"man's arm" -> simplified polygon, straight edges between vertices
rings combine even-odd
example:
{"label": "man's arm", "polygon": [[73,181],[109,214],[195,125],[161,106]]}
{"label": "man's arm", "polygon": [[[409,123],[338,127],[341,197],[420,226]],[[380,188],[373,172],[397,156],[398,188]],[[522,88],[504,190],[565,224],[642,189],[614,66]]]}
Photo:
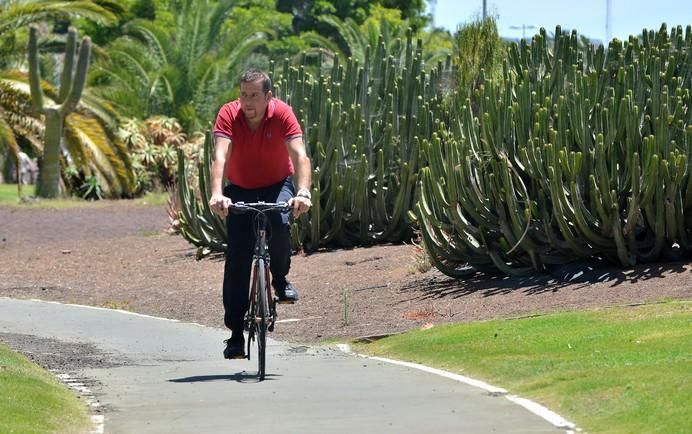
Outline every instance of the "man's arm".
{"label": "man's arm", "polygon": [[228,213],[228,208],[232,202],[228,197],[223,196],[223,181],[225,165],[227,157],[230,153],[232,145],[231,140],[225,137],[215,136],[214,157],[211,169],[211,196],[209,201],[209,205],[212,211],[224,219]]}
{"label": "man's arm", "polygon": [[295,172],[294,177],[294,182],[296,187],[297,195],[291,201],[294,207],[293,216],[297,217],[309,210],[312,205],[310,198],[311,180],[312,171],[310,159],[307,155],[305,146],[301,136],[287,139],[287,143],[288,152],[293,164]]}

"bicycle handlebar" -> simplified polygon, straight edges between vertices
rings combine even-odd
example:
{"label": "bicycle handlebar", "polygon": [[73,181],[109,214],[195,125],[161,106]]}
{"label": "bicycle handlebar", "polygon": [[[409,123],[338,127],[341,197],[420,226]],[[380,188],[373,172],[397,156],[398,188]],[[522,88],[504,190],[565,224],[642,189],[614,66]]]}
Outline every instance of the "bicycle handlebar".
{"label": "bicycle handlebar", "polygon": [[292,206],[285,202],[265,202],[261,201],[259,202],[234,202],[229,207],[229,211],[240,214],[251,211],[262,212],[272,211],[287,212],[292,210]]}

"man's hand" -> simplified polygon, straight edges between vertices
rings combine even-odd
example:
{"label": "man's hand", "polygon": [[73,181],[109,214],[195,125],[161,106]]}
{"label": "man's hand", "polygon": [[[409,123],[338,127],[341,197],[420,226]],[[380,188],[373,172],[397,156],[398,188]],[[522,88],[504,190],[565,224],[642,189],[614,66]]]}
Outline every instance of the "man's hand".
{"label": "man's hand", "polygon": [[225,218],[228,214],[228,209],[232,203],[231,199],[221,194],[213,194],[209,201],[209,205],[212,211],[220,217]]}
{"label": "man's hand", "polygon": [[308,212],[312,205],[311,200],[305,197],[301,196],[296,196],[288,200],[288,204],[293,207],[293,214],[294,218],[298,218],[301,215]]}

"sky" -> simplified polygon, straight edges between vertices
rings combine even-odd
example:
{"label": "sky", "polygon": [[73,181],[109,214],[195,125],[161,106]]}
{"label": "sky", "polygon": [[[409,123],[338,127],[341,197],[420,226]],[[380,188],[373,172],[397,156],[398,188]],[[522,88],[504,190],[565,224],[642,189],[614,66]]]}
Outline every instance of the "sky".
{"label": "sky", "polygon": [[[521,38],[524,33],[528,39],[542,27],[550,32],[554,32],[556,25],[561,25],[562,29],[575,29],[580,34],[602,41],[606,40],[606,18],[607,0],[487,0],[487,14],[498,17],[497,23],[500,36],[510,38]],[[692,0],[611,0],[611,39],[616,37],[624,41],[632,34],[640,35],[643,28],[658,30],[663,22],[667,22],[669,31],[672,25],[692,25]],[[482,15],[483,0],[437,0],[434,15],[434,25],[454,32],[460,24]]]}

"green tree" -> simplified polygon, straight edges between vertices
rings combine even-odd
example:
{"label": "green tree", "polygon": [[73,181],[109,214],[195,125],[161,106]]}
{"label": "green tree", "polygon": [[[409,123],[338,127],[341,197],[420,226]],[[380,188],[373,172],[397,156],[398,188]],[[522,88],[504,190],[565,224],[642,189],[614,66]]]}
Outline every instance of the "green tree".
{"label": "green tree", "polygon": [[27,29],[29,24],[43,22],[55,22],[55,20],[67,20],[79,17],[87,19],[102,25],[108,25],[114,22],[116,18],[111,9],[116,8],[117,2],[110,0],[66,0],[62,1],[50,0],[15,0],[11,1],[0,1],[0,70],[25,64],[28,35]]}
{"label": "green tree", "polygon": [[503,48],[503,44],[499,36],[496,23],[494,18],[489,17],[484,20],[480,17],[460,27],[454,36],[454,61],[457,66],[458,73],[457,78],[462,102],[476,86],[481,79],[481,71],[485,71],[489,77],[498,77],[502,73],[501,69]]}
{"label": "green tree", "polygon": [[156,16],[156,2],[153,0],[136,0],[131,8],[131,12],[133,13],[135,17],[151,20],[155,20]]}
{"label": "green tree", "polygon": [[408,20],[410,25],[416,30],[424,28],[431,18],[424,14],[426,5],[424,0],[379,0],[375,1],[367,0],[277,0],[277,10],[293,14],[293,29],[295,33],[313,30],[328,37],[330,29],[323,24],[319,17],[331,14],[344,21],[350,19],[361,25],[371,15],[374,7],[381,7],[400,10],[403,19]]}
{"label": "green tree", "polygon": [[235,0],[189,0],[172,5],[173,26],[160,16],[155,21],[135,20],[124,26],[125,35],[106,47],[104,54],[96,66],[96,73],[92,78],[94,84],[99,84],[99,93],[102,97],[111,99],[127,115],[143,118],[157,113],[175,117],[181,121],[187,131],[201,129],[212,119],[221,102],[228,97],[242,61],[256,48],[266,43],[267,34],[250,23],[230,29],[225,24],[228,16],[236,4]]}
{"label": "green tree", "polygon": [[[401,60],[405,53],[402,41],[406,40],[407,34],[412,27],[409,22],[401,17],[401,11],[394,9],[387,9],[380,6],[376,6],[371,9],[372,15],[361,24],[357,24],[353,19],[340,20],[338,17],[329,15],[320,17],[320,21],[330,26],[336,33],[341,53],[358,60],[361,64],[365,61],[367,48],[373,53],[381,36],[385,47],[385,51]],[[448,33],[441,31],[420,32],[415,37],[422,40],[424,49],[423,54],[423,61],[427,67],[435,66],[437,62],[444,59],[450,52],[452,44]],[[429,45],[433,49],[427,49]]]}
{"label": "green tree", "polygon": [[[295,64],[304,61],[302,54],[306,52],[318,51],[324,47],[332,51],[338,51],[336,43],[313,31],[306,31],[299,34],[294,33],[292,26],[293,14],[277,11],[277,4],[276,0],[253,0],[244,4],[240,3],[234,8],[225,24],[227,31],[231,32],[250,23],[256,29],[272,29],[265,47],[260,47],[252,55],[245,58],[241,70],[251,66],[265,69],[269,67],[270,60],[281,61],[286,58],[293,59]],[[276,11],[271,13],[266,11]]]}

